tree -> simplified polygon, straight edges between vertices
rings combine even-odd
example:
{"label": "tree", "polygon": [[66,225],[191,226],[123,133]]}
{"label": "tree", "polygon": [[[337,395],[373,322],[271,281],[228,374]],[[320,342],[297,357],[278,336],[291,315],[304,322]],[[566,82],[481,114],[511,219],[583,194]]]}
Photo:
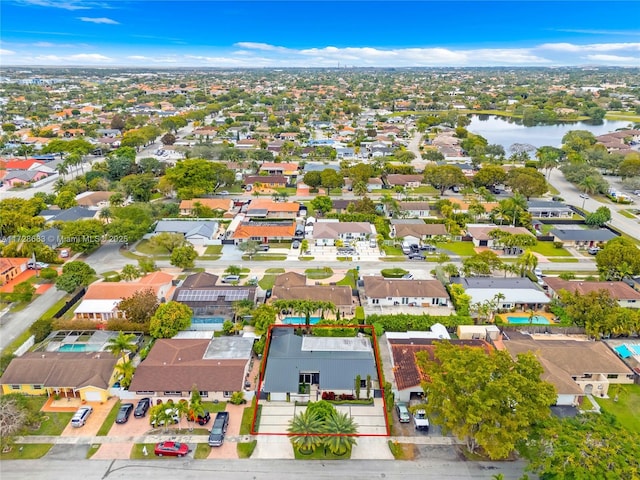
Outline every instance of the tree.
{"label": "tree", "polygon": [[108,155],[106,161],[107,170],[110,180],[118,180],[132,173],[135,164],[136,152],[134,148],[125,146],[119,148]]}
{"label": "tree", "polygon": [[33,297],[35,293],[36,289],[33,284],[28,281],[24,281],[14,286],[12,294],[13,298],[17,301],[26,303],[30,302]]}
{"label": "tree", "polygon": [[626,178],[640,177],[640,154],[634,152],[627,155],[625,157],[618,167],[618,173],[623,179]]}
{"label": "tree", "polygon": [[127,354],[135,353],[137,349],[136,338],[135,334],[126,334],[120,330],[116,337],[111,337],[107,342],[105,349],[111,353],[116,357],[121,357],[123,362],[127,361]]}
{"label": "tree", "polygon": [[444,195],[444,192],[450,188],[457,185],[467,185],[467,180],[463,172],[459,167],[452,165],[445,165],[439,166],[429,165],[425,168],[424,175],[424,181],[440,191],[440,195]]}
{"label": "tree", "polygon": [[333,207],[331,198],[327,196],[321,196],[316,196],[310,203],[311,207],[317,212],[322,212],[320,213],[325,214],[331,211]]}
{"label": "tree", "polygon": [[131,361],[127,360],[126,361],[120,362],[115,365],[115,370],[119,375],[119,379],[121,387],[126,389],[130,386],[135,370],[134,364]]}
{"label": "tree", "polygon": [[165,179],[177,190],[179,198],[188,199],[201,196],[215,191],[225,186],[232,185],[235,181],[235,173],[224,164],[219,162],[213,162],[203,159],[187,159],[178,161],[175,166],[167,169],[165,173]]}
{"label": "tree", "polygon": [[161,138],[162,145],[173,145],[176,141],[176,137],[172,133],[168,132]]}
{"label": "tree", "polygon": [[330,452],[336,455],[343,455],[350,451],[356,443],[357,425],[351,416],[346,413],[338,412],[335,408],[325,420],[323,430],[327,435],[324,439],[324,445],[328,448]]}
{"label": "tree", "polygon": [[505,170],[500,166],[492,165],[488,165],[478,170],[478,172],[474,175],[473,180],[473,184],[477,187],[492,187],[505,181],[507,174]]}
{"label": "tree", "polygon": [[127,195],[132,197],[133,201],[142,202],[149,202],[153,191],[157,185],[157,182],[152,173],[143,173],[139,174],[127,175],[120,180],[120,184]]}
{"label": "tree", "polygon": [[598,338],[603,334],[610,333],[609,319],[615,314],[618,307],[617,301],[611,297],[609,291],[602,289],[603,290],[593,291],[583,295],[578,292],[572,293],[562,289],[558,293],[560,299],[568,316],[572,319],[577,326],[584,327],[587,333],[592,336]]}
{"label": "tree", "polygon": [[150,335],[155,338],[173,338],[179,331],[187,329],[191,324],[191,320],[193,313],[190,307],[178,302],[170,301],[159,306],[155,313],[151,318],[150,325]]}
{"label": "tree", "polygon": [[181,268],[194,268],[194,262],[198,255],[194,248],[191,244],[188,244],[175,248],[171,254],[170,259],[171,265]]}
{"label": "tree", "polygon": [[66,190],[62,191],[56,196],[55,203],[60,209],[68,209],[73,207],[77,205],[77,201],[76,201],[74,192]]}
{"label": "tree", "polygon": [[138,291],[134,293],[130,296],[123,299],[118,305],[118,309],[124,312],[128,321],[139,324],[146,324],[157,309],[159,305],[158,299],[153,289],[149,288],[149,289]]}
{"label": "tree", "polygon": [[310,171],[305,174],[303,178],[303,182],[311,188],[316,189],[322,184],[322,179],[320,171]]}
{"label": "tree", "polygon": [[251,322],[254,327],[255,334],[260,336],[266,333],[271,325],[275,324],[277,313],[276,307],[267,304],[263,304],[255,308],[251,314],[252,318]]}
{"label": "tree", "polygon": [[480,446],[491,459],[506,459],[519,443],[528,438],[531,427],[551,417],[549,407],[557,401],[554,386],[540,380],[543,370],[533,353],[519,354],[514,361],[507,351],[487,351],[483,348],[454,346],[447,342],[438,342],[433,352],[433,360],[427,352],[416,353],[418,367],[426,378],[430,379],[422,384],[429,402],[424,406],[432,422],[441,425],[445,432],[451,432],[459,438],[464,439],[469,450],[474,453]]}
{"label": "tree", "polygon": [[29,414],[25,397],[18,394],[10,394],[0,396],[0,437],[3,448],[6,442],[14,435],[20,431],[29,421]]}
{"label": "tree", "polygon": [[323,431],[323,423],[320,419],[318,414],[311,409],[307,408],[294,416],[287,430],[291,435],[291,444],[298,450],[304,452],[314,452],[318,446],[322,445],[323,441],[321,434]]}
{"label": "tree", "polygon": [[516,264],[519,269],[520,276],[523,277],[525,276],[526,272],[531,272],[535,269],[538,264],[538,257],[530,250],[526,250],[517,260]]}
{"label": "tree", "polygon": [[139,269],[136,265],[126,264],[122,269],[120,276],[124,281],[130,281],[138,278],[142,275]]}
{"label": "tree", "polygon": [[230,265],[225,269],[225,273],[231,275],[240,275],[241,271],[242,273],[242,269],[240,266],[234,265]]}
{"label": "tree", "polygon": [[173,253],[175,249],[184,245],[186,241],[184,235],[180,233],[162,232],[152,236],[149,242],[152,246],[166,249],[169,254]]}
{"label": "tree", "polygon": [[585,224],[600,227],[604,225],[611,220],[611,210],[607,207],[603,206],[598,208],[595,212],[589,213],[585,218]]}
{"label": "tree", "polygon": [[513,191],[525,196],[528,201],[531,196],[537,197],[541,196],[548,191],[548,186],[544,175],[537,171],[536,169],[526,167],[524,168],[516,168],[509,171],[507,175],[506,182],[512,189]]}
{"label": "tree", "polygon": [[260,242],[253,240],[247,240],[237,245],[237,247],[240,251],[249,256],[249,260],[257,252]]}
{"label": "tree", "polygon": [[640,251],[632,241],[622,237],[617,237],[607,242],[604,248],[597,253],[596,258],[596,263],[601,276],[605,280],[621,280],[623,277],[619,268],[622,265],[627,265],[629,269],[628,275],[634,276],[640,274]]}
{"label": "tree", "polygon": [[72,293],[77,288],[82,285],[86,286],[89,284],[95,274],[95,270],[85,263],[80,261],[72,261],[65,264],[63,268],[63,273],[56,280],[56,288],[59,290],[63,290],[68,293]]}
{"label": "tree", "polygon": [[35,343],[39,343],[45,339],[53,330],[53,323],[52,319],[45,319],[41,318],[41,319],[35,321],[29,328],[30,333],[34,335],[34,339]]}
{"label": "tree", "polygon": [[610,413],[604,411],[600,413],[585,413],[572,418],[551,419],[545,423],[544,428],[537,429],[521,452],[531,462],[527,468],[543,479],[612,479],[635,478],[640,470],[640,445],[637,441],[637,435],[630,432],[624,425],[620,425]]}
{"label": "tree", "polygon": [[74,251],[79,252],[87,252],[101,245],[103,236],[105,232],[104,225],[100,220],[92,219],[83,219],[64,223],[61,230],[61,235],[63,239],[63,245],[69,247]]}
{"label": "tree", "polygon": [[329,191],[332,189],[343,187],[344,183],[344,178],[336,171],[332,169],[326,169],[321,172],[321,185]]}

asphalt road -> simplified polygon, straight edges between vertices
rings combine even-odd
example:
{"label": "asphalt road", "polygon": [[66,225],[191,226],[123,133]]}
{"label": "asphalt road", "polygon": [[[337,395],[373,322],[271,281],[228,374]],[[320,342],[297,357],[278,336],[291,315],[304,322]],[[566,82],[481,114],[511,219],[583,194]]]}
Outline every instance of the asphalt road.
{"label": "asphalt road", "polygon": [[525,462],[469,462],[457,460],[421,458],[415,461],[378,461],[364,460],[334,461],[260,460],[211,460],[169,459],[154,461],[119,460],[115,461],[89,460],[49,460],[45,458],[39,460],[21,461],[3,461],[0,467],[0,477],[4,480],[22,480],[26,478],[37,480],[58,480],[62,478],[74,479],[81,475],[84,480],[154,479],[159,480],[179,478],[183,480],[201,480],[206,477],[218,480],[271,480],[276,477],[280,480],[296,480],[305,479],[318,480],[353,479],[417,480],[432,479],[451,479],[460,480],[489,479],[501,472],[506,480],[519,479],[524,471]]}

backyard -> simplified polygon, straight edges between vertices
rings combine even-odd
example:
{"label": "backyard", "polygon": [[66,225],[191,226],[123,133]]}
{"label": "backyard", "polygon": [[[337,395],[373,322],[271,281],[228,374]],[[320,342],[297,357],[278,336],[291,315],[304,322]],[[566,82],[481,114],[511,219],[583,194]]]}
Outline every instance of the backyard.
{"label": "backyard", "polygon": [[632,384],[626,385],[611,385],[608,394],[609,398],[604,399],[598,398],[597,401],[602,409],[614,415],[619,422],[631,432],[640,435],[640,415],[637,414],[640,412],[640,385]]}

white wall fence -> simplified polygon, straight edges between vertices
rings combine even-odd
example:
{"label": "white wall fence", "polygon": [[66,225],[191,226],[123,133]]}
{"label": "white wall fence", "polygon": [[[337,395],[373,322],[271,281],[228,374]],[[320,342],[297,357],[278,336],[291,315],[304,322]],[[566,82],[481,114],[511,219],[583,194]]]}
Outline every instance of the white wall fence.
{"label": "white wall fence", "polygon": [[22,355],[26,352],[34,345],[35,341],[35,337],[36,336],[32,335],[19,347],[15,350],[14,354],[17,356],[21,356]]}

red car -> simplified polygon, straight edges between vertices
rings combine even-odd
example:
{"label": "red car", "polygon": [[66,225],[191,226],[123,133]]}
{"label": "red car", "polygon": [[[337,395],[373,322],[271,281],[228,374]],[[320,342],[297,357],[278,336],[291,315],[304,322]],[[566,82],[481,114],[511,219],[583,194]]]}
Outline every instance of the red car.
{"label": "red car", "polygon": [[163,441],[165,442],[160,442],[155,445],[154,453],[158,456],[173,456],[182,457],[188,454],[190,450],[187,444],[177,442],[169,441]]}

